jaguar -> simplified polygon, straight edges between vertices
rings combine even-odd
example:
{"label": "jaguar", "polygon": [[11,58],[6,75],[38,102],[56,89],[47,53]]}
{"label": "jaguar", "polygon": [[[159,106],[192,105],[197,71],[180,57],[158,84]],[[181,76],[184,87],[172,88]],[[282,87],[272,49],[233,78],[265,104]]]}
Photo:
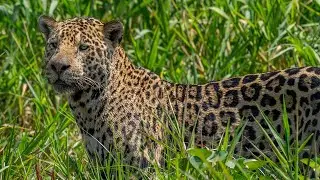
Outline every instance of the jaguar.
{"label": "jaguar", "polygon": [[[301,156],[310,157],[320,151],[319,141],[320,133],[320,67],[301,67],[256,74],[250,74],[240,77],[234,77],[199,85],[173,83],[161,78],[156,74],[144,68],[135,66],[129,59],[120,44],[123,36],[123,26],[121,22],[116,20],[104,23],[94,18],[86,18],[80,17],[59,21],[47,16],[40,16],[39,21],[39,29],[43,34],[46,41],[44,60],[44,71],[49,82],[57,93],[67,95],[70,108],[75,118],[84,140],[86,149],[90,157],[104,163],[107,155],[122,152],[124,162],[135,166],[146,167],[150,162],[162,164],[164,149],[158,142],[166,139],[165,128],[170,118],[175,118],[180,126],[185,128],[184,139],[185,143],[190,143],[193,135],[195,145],[200,146],[215,147],[229,126],[231,135],[239,125],[246,121],[242,139],[235,151],[245,157],[259,156],[257,148],[266,153],[273,151],[257,122],[271,134],[265,119],[269,119],[277,132],[284,135],[283,115],[285,110],[287,115],[291,133],[290,142],[294,142],[296,135],[300,143],[313,133],[313,139],[308,142]],[[312,146],[312,142],[317,142],[318,146]]]}

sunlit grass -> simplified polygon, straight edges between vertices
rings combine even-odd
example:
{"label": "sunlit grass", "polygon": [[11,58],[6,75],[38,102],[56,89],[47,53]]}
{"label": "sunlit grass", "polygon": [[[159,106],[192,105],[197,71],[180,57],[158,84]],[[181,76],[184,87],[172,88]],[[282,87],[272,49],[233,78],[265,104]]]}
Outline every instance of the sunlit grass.
{"label": "sunlit grass", "polygon": [[[202,83],[212,80],[219,80],[223,78],[296,66],[319,65],[320,60],[319,55],[320,30],[319,25],[320,6],[317,1],[264,0],[258,1],[219,0],[213,1],[171,1],[167,0],[155,2],[146,0],[124,1],[81,1],[17,0],[17,1],[0,1],[0,165],[0,179],[34,179],[38,177],[49,179],[96,179],[100,177],[100,170],[96,163],[89,161],[81,140],[77,127],[64,97],[57,97],[43,77],[41,69],[44,46],[44,41],[38,29],[37,20],[41,14],[51,15],[59,20],[76,16],[92,16],[103,20],[120,19],[126,28],[123,45],[131,60],[136,64],[152,70],[165,79],[175,82],[186,83]],[[166,169],[151,165],[149,169],[124,168],[120,160],[105,166],[107,178],[126,179],[136,172],[145,180],[155,176],[161,179],[176,179],[180,178],[193,179],[246,179],[303,178],[304,172],[298,168],[298,154],[303,144],[297,145],[290,149],[286,136],[272,135],[279,136],[280,149],[278,153],[281,164],[266,160],[255,161],[242,158],[235,158],[233,154],[235,143],[240,139],[241,129],[239,127],[239,138],[228,139],[228,134],[221,140],[220,145],[214,149],[199,149],[192,146],[185,147],[183,143],[183,127],[178,127],[174,132],[168,131],[173,137],[171,141],[161,142],[166,150]],[[314,168],[319,168],[316,163],[319,159],[304,162]],[[286,117],[282,118],[286,125]]]}

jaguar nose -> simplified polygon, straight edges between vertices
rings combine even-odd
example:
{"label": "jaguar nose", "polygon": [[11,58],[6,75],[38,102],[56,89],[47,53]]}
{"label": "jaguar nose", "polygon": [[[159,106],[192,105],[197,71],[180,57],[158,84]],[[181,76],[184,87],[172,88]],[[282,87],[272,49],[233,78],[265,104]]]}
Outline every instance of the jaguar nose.
{"label": "jaguar nose", "polygon": [[51,61],[50,67],[52,70],[58,74],[60,74],[64,72],[65,71],[70,68],[71,65],[69,63],[62,61],[53,61],[52,63]]}

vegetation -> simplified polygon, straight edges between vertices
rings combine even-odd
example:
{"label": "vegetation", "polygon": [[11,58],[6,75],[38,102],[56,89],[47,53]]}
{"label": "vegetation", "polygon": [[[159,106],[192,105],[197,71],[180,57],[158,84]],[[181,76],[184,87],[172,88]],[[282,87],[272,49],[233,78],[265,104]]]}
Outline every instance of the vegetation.
{"label": "vegetation", "polygon": [[[95,162],[89,162],[76,125],[65,99],[57,96],[47,84],[41,70],[45,42],[38,30],[37,19],[43,13],[60,20],[76,16],[92,16],[103,20],[120,19],[125,27],[125,36],[122,44],[134,63],[150,69],[166,79],[174,82],[191,83],[202,83],[212,80],[218,80],[228,77],[298,66],[319,66],[320,21],[320,1],[276,0],[217,0],[213,1],[201,0],[172,1],[166,0],[159,1],[143,0],[111,0],[107,1],[97,0],[88,1],[80,0],[24,0],[8,1],[0,0],[0,149],[0,179],[98,179],[101,173]],[[132,167],[124,167],[119,160],[105,168],[107,178],[126,179],[134,173],[145,179],[155,176],[160,179],[305,179],[306,170],[299,168],[300,159],[296,156],[303,144],[291,144],[283,137],[274,133],[281,148],[275,150],[280,163],[276,163],[267,158],[254,160],[233,157],[232,152],[237,138],[228,141],[228,132],[215,150],[184,147],[180,139],[181,135],[179,127],[172,132],[174,136],[172,142],[162,142],[167,152],[166,160],[167,164],[166,168],[153,166],[148,169],[139,169]],[[314,168],[320,169],[316,164],[319,159],[302,161]],[[294,147],[291,152],[289,146]]]}

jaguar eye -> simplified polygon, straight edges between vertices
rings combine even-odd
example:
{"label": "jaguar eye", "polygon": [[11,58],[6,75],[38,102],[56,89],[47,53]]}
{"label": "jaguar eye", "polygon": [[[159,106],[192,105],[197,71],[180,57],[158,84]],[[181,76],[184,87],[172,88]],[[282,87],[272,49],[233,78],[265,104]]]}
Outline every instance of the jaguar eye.
{"label": "jaguar eye", "polygon": [[79,47],[79,50],[83,51],[87,49],[88,49],[89,46],[85,44],[81,44]]}
{"label": "jaguar eye", "polygon": [[50,47],[56,49],[57,47],[57,42],[51,42],[49,45]]}

